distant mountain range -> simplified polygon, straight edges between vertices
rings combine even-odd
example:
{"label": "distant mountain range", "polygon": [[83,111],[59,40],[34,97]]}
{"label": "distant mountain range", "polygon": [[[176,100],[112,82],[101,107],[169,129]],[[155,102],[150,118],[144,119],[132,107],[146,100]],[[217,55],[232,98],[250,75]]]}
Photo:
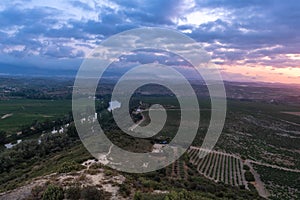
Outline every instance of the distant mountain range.
{"label": "distant mountain range", "polygon": [[76,75],[77,71],[78,70],[72,69],[55,69],[41,68],[28,66],[24,67],[21,67],[16,65],[0,63],[0,75],[4,75],[21,76],[62,76],[73,77]]}
{"label": "distant mountain range", "polygon": [[[37,77],[66,77],[73,78],[76,76],[78,69],[68,69],[60,68],[62,69],[53,68],[51,69],[47,68],[43,68],[28,66],[20,66],[11,64],[1,63],[0,64],[0,76],[14,76]],[[279,83],[257,82],[238,82],[226,81],[225,79],[224,83],[228,86],[251,87],[269,87],[273,88],[276,87],[283,88],[288,87],[288,88],[292,86],[293,87],[300,88],[300,84],[285,84]],[[115,80],[116,80],[125,72],[122,70],[118,71],[114,70],[110,70],[105,72],[104,77]],[[192,77],[188,77],[189,80],[193,83],[204,83],[203,80],[197,80]]]}

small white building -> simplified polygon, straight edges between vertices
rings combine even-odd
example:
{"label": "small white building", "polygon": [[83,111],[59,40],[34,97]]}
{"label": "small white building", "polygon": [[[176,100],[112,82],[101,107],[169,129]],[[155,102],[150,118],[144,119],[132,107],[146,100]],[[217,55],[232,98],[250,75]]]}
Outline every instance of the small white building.
{"label": "small white building", "polygon": [[82,123],[86,122],[86,118],[83,118],[80,120],[81,122]]}
{"label": "small white building", "polygon": [[165,145],[159,144],[154,144],[153,147],[152,153],[161,153],[164,151],[162,150]]}
{"label": "small white building", "polygon": [[64,133],[64,128],[62,126],[61,129],[60,128],[59,133]]}
{"label": "small white building", "polygon": [[52,129],[54,130],[50,133],[54,134],[58,133],[57,129],[56,131],[55,128]]}

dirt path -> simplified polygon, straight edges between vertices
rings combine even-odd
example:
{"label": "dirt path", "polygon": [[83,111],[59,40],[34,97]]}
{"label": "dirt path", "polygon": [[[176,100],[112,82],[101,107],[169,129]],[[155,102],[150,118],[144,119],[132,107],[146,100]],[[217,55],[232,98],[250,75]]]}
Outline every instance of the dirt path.
{"label": "dirt path", "polygon": [[100,163],[104,164],[105,165],[106,165],[110,162],[108,158],[108,157],[110,154],[114,145],[112,143],[109,149],[108,153],[101,155],[100,155],[98,159]]}
{"label": "dirt path", "polygon": [[199,172],[201,167],[202,169],[202,165],[203,166],[205,162],[203,161],[207,160],[205,158],[207,157],[199,159],[200,162],[199,163],[197,167],[197,169]]}
{"label": "dirt path", "polygon": [[206,160],[202,163],[204,164],[201,166],[200,172],[203,174],[206,166],[209,161],[209,159],[210,155],[204,158]]}
{"label": "dirt path", "polygon": [[232,170],[232,159],[235,159],[233,157],[231,160],[231,157],[229,157],[229,181],[230,185],[233,185],[233,179],[232,181],[233,175]]}
{"label": "dirt path", "polygon": [[209,176],[209,172],[212,166],[211,165],[213,157],[213,156],[212,152],[209,156],[209,160],[205,168],[204,175],[205,173],[208,177]]}
{"label": "dirt path", "polygon": [[193,164],[197,166],[200,161],[201,161],[201,157],[199,156],[198,155]]}
{"label": "dirt path", "polygon": [[232,172],[233,176],[233,182],[235,186],[238,186],[237,175],[236,163],[237,161],[234,157],[232,160],[232,168],[233,174]]}
{"label": "dirt path", "polygon": [[250,168],[250,172],[254,175],[255,181],[254,185],[258,192],[260,196],[264,198],[268,198],[270,195],[270,194],[265,187],[263,182],[261,180],[259,174],[255,171],[253,167],[249,161],[250,160],[246,160],[245,163]]}
{"label": "dirt path", "polygon": [[246,160],[247,162],[255,164],[264,166],[272,168],[286,171],[300,173],[300,170],[296,169],[292,169],[278,166],[277,165],[273,165],[265,163],[260,162],[258,161],[250,160]]}
{"label": "dirt path", "polygon": [[217,168],[219,165],[219,161],[220,155],[218,154],[216,154],[216,158],[213,172],[212,177],[216,180],[218,180],[218,177],[216,177]]}
{"label": "dirt path", "polygon": [[[211,173],[215,165],[215,162],[214,164],[215,160],[216,154],[212,153],[212,157],[211,162],[209,165],[209,169],[207,173],[207,175],[211,177]],[[213,179],[213,176],[212,177]]]}
{"label": "dirt path", "polygon": [[184,161],[184,175],[186,181],[188,178],[188,167],[186,163]]}
{"label": "dirt path", "polygon": [[224,182],[225,182],[225,163],[227,155],[226,157],[226,155],[222,155],[222,166],[221,177],[221,181]]}
{"label": "dirt path", "polygon": [[241,161],[240,164],[241,176],[243,184],[245,185],[248,190],[249,188],[248,183],[245,178],[245,170],[243,168],[243,164]]}
{"label": "dirt path", "polygon": [[130,127],[128,130],[133,131],[135,130],[133,129],[136,129],[140,124],[144,122],[145,118],[145,116],[143,114],[144,110],[143,112],[140,112],[142,116],[142,119]]}
{"label": "dirt path", "polygon": [[225,184],[229,184],[228,176],[229,176],[228,170],[229,166],[229,156],[226,156],[225,172]]}
{"label": "dirt path", "polygon": [[236,169],[238,181],[238,185],[243,185],[244,183],[242,181],[241,174],[241,170],[240,165],[241,161],[242,160],[238,159],[236,161]]}
{"label": "dirt path", "polygon": [[222,170],[221,166],[222,168],[223,159],[223,155],[219,155],[219,161],[217,173],[217,178],[216,179],[217,181],[221,181],[221,168]]}
{"label": "dirt path", "polygon": [[6,114],[1,117],[1,119],[5,119],[10,117],[13,116],[13,113],[9,114]]}
{"label": "dirt path", "polygon": [[190,157],[191,164],[192,162],[194,164],[198,157],[198,150],[193,149],[191,152]]}

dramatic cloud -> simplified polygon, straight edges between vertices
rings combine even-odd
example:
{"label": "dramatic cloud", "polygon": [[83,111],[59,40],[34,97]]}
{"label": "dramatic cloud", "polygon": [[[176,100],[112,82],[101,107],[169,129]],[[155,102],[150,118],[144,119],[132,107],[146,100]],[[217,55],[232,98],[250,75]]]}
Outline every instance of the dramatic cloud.
{"label": "dramatic cloud", "polygon": [[[78,69],[78,60],[82,59],[98,44],[104,39],[114,34],[137,27],[163,27],[177,29],[203,44],[204,49],[211,53],[213,59],[225,73],[232,73],[232,77],[236,77],[240,72],[239,67],[259,68],[280,73],[284,76],[285,72],[280,69],[300,68],[300,54],[299,50],[300,42],[300,3],[296,0],[289,0],[285,1],[277,0],[237,0],[233,1],[215,0],[131,0],[127,1],[119,0],[60,0],[54,1],[26,0],[1,0],[0,5],[0,58],[2,63],[18,65],[25,68],[29,66],[24,64],[24,60],[28,60],[32,65],[40,67],[52,67],[48,65],[41,65],[41,60],[55,60],[56,67],[69,68],[67,62],[72,63],[74,69]],[[63,59],[63,63],[58,61]]]}

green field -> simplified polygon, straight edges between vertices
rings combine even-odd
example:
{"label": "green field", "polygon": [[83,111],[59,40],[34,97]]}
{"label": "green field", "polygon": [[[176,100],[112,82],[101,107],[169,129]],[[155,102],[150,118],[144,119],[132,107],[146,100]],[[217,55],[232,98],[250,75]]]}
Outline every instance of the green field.
{"label": "green field", "polygon": [[[40,122],[56,119],[64,116],[68,114],[71,110],[71,100],[33,100],[22,99],[18,100],[14,100],[0,101],[0,126],[0,130],[5,131],[9,133],[13,133],[19,130],[23,126],[28,126],[32,124],[36,120]],[[4,119],[1,118],[6,115],[11,115]]]}

